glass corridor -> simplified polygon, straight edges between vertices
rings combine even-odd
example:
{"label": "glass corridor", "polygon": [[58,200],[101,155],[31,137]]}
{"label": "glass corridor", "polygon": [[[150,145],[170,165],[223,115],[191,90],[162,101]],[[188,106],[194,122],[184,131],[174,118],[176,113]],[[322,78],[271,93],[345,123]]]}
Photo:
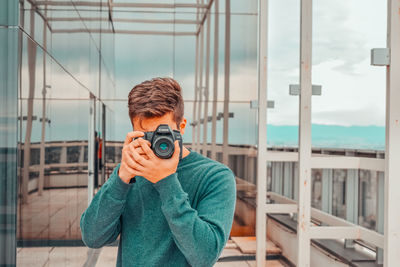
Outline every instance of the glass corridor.
{"label": "glass corridor", "polygon": [[[240,249],[238,256],[225,252],[217,264],[229,266],[240,261],[255,265],[255,237],[257,233],[257,195],[260,178],[258,151],[261,139],[266,147],[265,182],[266,203],[295,205],[299,198],[299,165],[301,152],[299,133],[303,127],[300,122],[301,46],[303,42],[301,33],[302,11],[310,1],[270,0],[262,16],[258,0],[238,1],[223,0],[155,1],[100,0],[78,1],[1,0],[0,5],[0,203],[0,266],[69,266],[115,264],[115,246],[101,256],[95,251],[83,252],[79,224],[80,216],[121,159],[121,149],[126,133],[131,131],[126,96],[134,85],[154,77],[171,76],[181,84],[185,103],[185,116],[190,124],[183,137],[185,145],[229,166],[235,172],[238,198],[229,246]],[[326,226],[330,222],[369,233],[368,238],[341,237],[328,244],[310,238],[311,246],[323,252],[321,256],[311,248],[311,267],[328,260],[312,261],[319,257],[335,258],[339,267],[353,264],[350,258],[339,256],[350,251],[370,266],[379,266],[384,263],[385,175],[389,127],[387,123],[386,68],[372,66],[370,49],[387,47],[387,31],[399,33],[399,26],[387,16],[397,6],[390,1],[320,1],[312,2],[312,76],[312,136],[309,136],[311,157],[332,159],[332,163],[323,160],[311,166],[310,185],[311,222],[313,226]],[[279,267],[297,263],[296,249],[291,250],[296,238],[297,213],[292,205],[268,213],[266,218],[267,258]],[[260,74],[260,30],[268,33],[267,71]],[[260,138],[259,127],[259,105],[267,110],[267,134]],[[259,100],[260,76],[266,76],[265,85],[268,89],[268,101]],[[239,243],[246,238],[251,238],[252,251],[245,251]],[[259,19],[268,14],[268,25],[261,25]],[[333,249],[335,244],[344,249],[340,253]],[[397,142],[395,146],[392,158],[397,159]],[[276,246],[279,253],[270,252]]]}

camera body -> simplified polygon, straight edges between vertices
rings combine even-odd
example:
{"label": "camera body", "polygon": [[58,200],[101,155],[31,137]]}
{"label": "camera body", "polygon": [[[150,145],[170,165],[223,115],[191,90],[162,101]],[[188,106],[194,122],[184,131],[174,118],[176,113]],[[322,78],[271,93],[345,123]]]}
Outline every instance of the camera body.
{"label": "camera body", "polygon": [[174,142],[177,140],[179,141],[180,151],[179,159],[183,158],[182,157],[182,136],[178,130],[173,130],[166,124],[160,124],[154,132],[144,132],[144,136],[142,138],[149,141],[151,144],[151,148],[154,152],[156,156],[160,158],[165,159],[171,158],[175,150]]}

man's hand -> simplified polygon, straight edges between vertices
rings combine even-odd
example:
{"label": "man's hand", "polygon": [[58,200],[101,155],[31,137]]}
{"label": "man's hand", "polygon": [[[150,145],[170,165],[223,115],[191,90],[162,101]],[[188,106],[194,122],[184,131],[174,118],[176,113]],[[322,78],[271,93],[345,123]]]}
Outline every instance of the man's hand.
{"label": "man's hand", "polygon": [[[179,162],[180,149],[179,142],[175,140],[175,149],[174,153],[171,158],[167,159],[161,159],[156,156],[150,147],[150,143],[148,141],[141,138],[134,140],[139,142],[140,147],[132,148],[131,153],[133,157],[133,164],[131,161],[135,174],[145,178],[151,182],[156,183],[166,177],[176,172],[177,166]],[[143,151],[144,155],[139,152]]]}
{"label": "man's hand", "polygon": [[118,174],[119,176],[124,182],[129,184],[131,178],[132,178],[137,175],[137,170],[133,167],[137,164],[133,161],[132,150],[135,150],[135,145],[137,148],[136,154],[137,153],[141,155],[145,156],[145,154],[141,148],[138,139],[131,141],[135,138],[144,136],[144,133],[139,131],[134,131],[128,133],[125,140],[122,151],[122,158],[121,163]]}

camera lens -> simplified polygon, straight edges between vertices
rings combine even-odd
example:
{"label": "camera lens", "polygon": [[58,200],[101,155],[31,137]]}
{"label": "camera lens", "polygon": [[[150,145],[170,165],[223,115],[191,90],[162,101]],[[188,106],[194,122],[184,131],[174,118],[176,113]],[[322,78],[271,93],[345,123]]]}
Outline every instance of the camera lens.
{"label": "camera lens", "polygon": [[161,143],[159,147],[160,147],[161,150],[166,151],[164,150],[168,149],[168,144],[166,143]]}
{"label": "camera lens", "polygon": [[169,158],[173,155],[174,151],[174,147],[173,140],[171,137],[167,136],[164,136],[160,137],[155,139],[157,140],[154,140],[153,150],[158,157],[165,159]]}

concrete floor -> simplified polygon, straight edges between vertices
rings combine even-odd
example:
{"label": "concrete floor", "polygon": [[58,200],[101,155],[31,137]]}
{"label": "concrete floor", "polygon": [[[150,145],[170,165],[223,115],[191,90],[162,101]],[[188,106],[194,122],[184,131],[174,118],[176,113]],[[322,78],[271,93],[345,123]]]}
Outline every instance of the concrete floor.
{"label": "concrete floor", "polygon": [[17,215],[18,224],[17,235],[18,239],[44,239],[55,240],[59,239],[66,240],[80,239],[81,236],[79,224],[81,215],[87,206],[87,189],[83,188],[72,188],[70,189],[60,189],[44,190],[40,197],[37,192],[29,194],[27,203],[23,204],[19,203],[19,211]]}
{"label": "concrete floor", "polygon": [[[66,266],[71,267],[84,266],[87,258],[89,249],[86,247],[37,247],[33,248],[18,248],[17,255],[17,266],[22,267],[34,267],[32,266],[46,267],[55,266],[59,267]],[[99,267],[106,267],[115,266],[118,247],[104,247],[95,251],[100,253],[94,266]],[[213,266],[220,267],[251,267],[256,266],[255,261],[232,261],[230,262],[218,262]],[[244,255],[236,248],[225,248],[221,256]],[[271,261],[266,261],[266,267],[277,267],[286,266],[278,260],[273,260]]]}
{"label": "concrete floor", "polygon": [[[60,189],[44,190],[40,197],[37,192],[29,194],[27,204],[19,203],[18,223],[17,238],[27,240],[31,239],[64,240],[79,239],[81,238],[79,225],[80,217],[87,205],[87,189],[83,188],[73,188],[69,189]],[[27,266],[32,267],[41,266],[83,266],[89,257],[92,259],[90,266],[102,267],[115,266],[118,247],[106,247],[96,250],[89,249],[86,247],[25,247],[17,249],[17,266]],[[230,240],[220,257],[244,255],[241,251],[236,243]],[[227,267],[244,267],[255,266],[255,261],[232,261],[230,262],[217,262],[214,266]],[[268,261],[267,267],[286,266],[277,261]]]}

